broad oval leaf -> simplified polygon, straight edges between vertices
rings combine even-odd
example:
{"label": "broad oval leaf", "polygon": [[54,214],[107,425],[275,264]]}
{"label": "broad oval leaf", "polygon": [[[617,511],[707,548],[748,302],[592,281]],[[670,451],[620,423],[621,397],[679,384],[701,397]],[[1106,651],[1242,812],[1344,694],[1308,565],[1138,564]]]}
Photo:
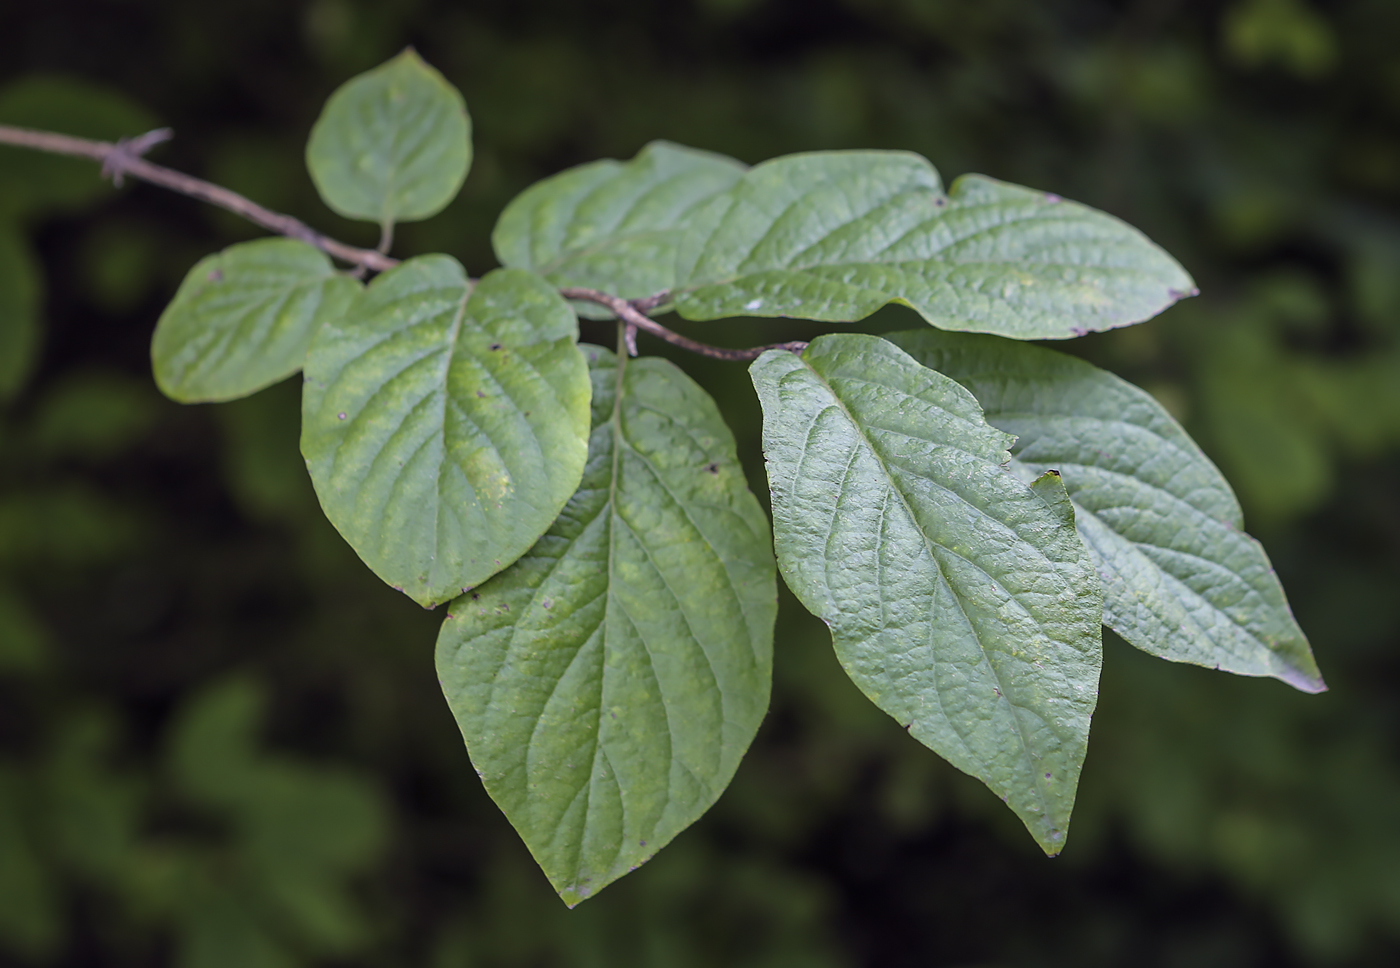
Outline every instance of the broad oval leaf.
{"label": "broad oval leaf", "polygon": [[[736,184],[746,169],[742,163],[720,155],[659,141],[646,145],[632,161],[602,160],[574,168],[535,184],[507,205],[493,233],[493,246],[503,265],[537,270],[557,285],[598,289],[630,300],[665,292],[675,284],[677,254],[687,216],[696,206]],[[584,312],[602,317],[607,311],[590,305],[579,307]]]}
{"label": "broad oval leaf", "polygon": [[184,403],[232,400],[252,394],[300,370],[316,330],[324,321],[344,315],[361,286],[355,279],[336,271],[326,255],[308,244],[291,239],[271,238],[237,244],[202,260],[191,269],[156,326],[151,351],[155,381],[167,396]]}
{"label": "broad oval leaf", "polygon": [[1100,663],[1102,602],[1091,560],[1076,533],[1064,488],[1052,474],[1030,488],[1004,470],[1011,437],[987,425],[973,396],[951,379],[924,367],[889,342],[868,335],[820,336],[801,357],[782,351],[767,351],[750,369],[762,403],[778,566],[798,598],[830,627],[838,658],[857,686],[919,740],[1002,796],[1048,854],[1062,849],[1096,701]]}
{"label": "broad oval leaf", "polygon": [[571,907],[646,861],[711,805],[729,782],[765,714],[769,696],[776,579],[768,524],[736,458],[733,439],[709,396],[672,364],[656,357],[627,361],[620,375],[615,356],[590,346],[594,380],[594,425],[583,483],[547,534],[513,567],[453,603],[438,641],[439,678],[486,788],[514,825],[560,895]]}
{"label": "broad oval leaf", "polygon": [[461,94],[410,48],[388,62],[345,83],[332,94],[312,130],[306,151],[307,167],[324,202],[339,215],[384,224],[428,218],[441,210],[454,198],[463,183],[471,161],[470,120]]}
{"label": "broad oval leaf", "polygon": [[1049,349],[985,337],[914,331],[888,337],[922,363],[962,383],[978,398],[990,423],[1019,437],[1012,451],[1022,479],[1031,479],[1050,467],[1060,470],[1077,510],[1078,528],[1098,567],[1104,594],[1104,623],[1138,648],[1157,656],[1250,676],[1272,676],[1310,693],[1326,689],[1306,639],[1293,617],[1282,588],[1261,545],[1243,531],[1241,512],[1227,481],[1180,426],[1148,393],[1093,365]]}
{"label": "broad oval leaf", "polygon": [[579,483],[587,452],[590,388],[586,361],[576,345],[577,320],[557,292],[538,276],[522,270],[497,270],[472,285],[455,259],[436,254],[412,259],[374,279],[343,318],[328,322],[316,335],[305,366],[302,449],[321,504],[329,519],[378,576],[427,607],[455,597],[515,561],[546,531]]}
{"label": "broad oval leaf", "polygon": [[0,402],[8,401],[23,388],[38,358],[41,335],[39,308],[43,279],[39,265],[27,241],[16,226],[0,223]]}
{"label": "broad oval leaf", "polygon": [[740,315],[797,317],[830,321],[855,321],[892,302],[910,306],[937,328],[995,333],[1019,339],[1066,338],[1147,320],[1193,290],[1192,280],[1177,262],[1135,229],[1108,214],[1054,196],[975,175],[960,177],[945,196],[937,173],[926,159],[909,152],[859,152],[798,153],[752,167],[732,189],[705,204],[688,220],[688,238],[678,257],[676,308],[685,318],[701,320]]}

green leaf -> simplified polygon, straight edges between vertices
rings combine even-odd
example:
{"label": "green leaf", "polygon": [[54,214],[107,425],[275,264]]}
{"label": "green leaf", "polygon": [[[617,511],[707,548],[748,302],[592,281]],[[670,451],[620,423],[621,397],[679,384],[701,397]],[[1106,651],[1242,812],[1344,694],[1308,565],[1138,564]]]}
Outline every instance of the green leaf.
{"label": "green leaf", "polygon": [[[687,217],[696,206],[734,185],[746,171],[741,162],[719,155],[658,141],[648,144],[629,162],[602,160],[574,168],[535,184],[507,205],[493,233],[493,245],[502,265],[533,269],[557,285],[597,289],[632,300],[670,290],[675,283],[676,257]],[[606,319],[610,314],[590,304],[580,306],[580,311]]]}
{"label": "green leaf", "polygon": [[767,351],[750,369],[761,400],[779,568],[798,598],[830,627],[838,659],[860,689],[920,741],[986,784],[1009,804],[1047,853],[1057,853],[1063,846],[1097,693],[1102,605],[1097,577],[1053,475],[1030,488],[1004,471],[1010,437],[986,424],[973,396],[948,377],[921,366],[894,345],[871,336],[840,334],[817,338],[801,357],[782,351]]}
{"label": "green leaf", "polygon": [[482,779],[567,905],[575,905],[650,858],[711,805],[729,782],[768,708],[776,583],[767,522],[737,462],[733,439],[711,398],[671,363],[655,357],[627,361],[621,372],[612,353],[589,346],[594,382],[594,425],[583,483],[548,533],[512,568],[454,602],[438,642],[439,677]]}
{"label": "green leaf", "polygon": [[1156,656],[1253,676],[1272,676],[1310,693],[1325,689],[1307,641],[1291,614],[1282,588],[1261,545],[1244,531],[1239,507],[1227,482],[1176,421],[1146,392],[1095,366],[1052,350],[985,337],[950,335],[924,330],[889,337],[919,361],[962,383],[978,398],[990,423],[1017,436],[1013,466],[1026,481],[1050,468],[1058,468],[1075,503],[1079,530],[1102,576],[1105,623],[1133,645]]}
{"label": "green leaf", "polygon": [[356,280],[335,271],[328,257],[308,244],[291,239],[271,238],[238,244],[203,259],[192,268],[156,326],[151,351],[156,382],[166,395],[183,403],[225,401],[247,396],[300,370],[316,330],[325,321],[343,316],[360,287]]}
{"label": "green leaf", "polygon": [[1104,213],[1051,195],[973,175],[960,177],[945,196],[935,169],[921,156],[902,152],[824,152],[781,157],[754,167],[730,190],[697,209],[687,221],[687,240],[678,257],[676,308],[685,318],[703,320],[732,316],[787,316],[830,321],[857,321],[890,302],[911,306],[936,328],[997,333],[1019,339],[1065,338],[1140,322],[1194,291],[1192,280],[1174,260],[1135,229]]}
{"label": "green leaf", "polygon": [[37,361],[41,334],[39,311],[42,278],[38,264],[27,242],[14,226],[0,223],[0,403],[8,401],[22,389]]}
{"label": "green leaf", "polygon": [[302,449],[325,514],[377,575],[427,607],[455,597],[513,562],[545,532],[578,485],[587,455],[590,386],[586,362],[576,343],[577,321],[564,300],[540,277],[522,270],[497,270],[473,285],[453,258],[435,255],[412,259],[376,278],[342,319],[328,321],[317,333],[305,365]]}
{"label": "green leaf", "polygon": [[424,220],[440,211],[458,194],[471,162],[470,121],[462,95],[410,48],[386,63],[345,83],[332,94],[313,128],[306,152],[308,168],[322,198],[337,214],[386,226],[396,221]]}

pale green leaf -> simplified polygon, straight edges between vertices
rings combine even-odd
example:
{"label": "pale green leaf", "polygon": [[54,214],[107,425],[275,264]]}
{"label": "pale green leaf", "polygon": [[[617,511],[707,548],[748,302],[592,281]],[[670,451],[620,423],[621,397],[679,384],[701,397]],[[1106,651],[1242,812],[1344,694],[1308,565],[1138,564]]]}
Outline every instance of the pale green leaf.
{"label": "pale green leaf", "polygon": [[24,386],[37,359],[41,337],[39,308],[42,279],[39,266],[28,244],[15,226],[0,223],[0,403],[9,400]]}
{"label": "pale green leaf", "polygon": [[228,401],[249,395],[300,371],[316,329],[325,321],[343,316],[360,287],[357,281],[336,271],[326,255],[304,242],[279,237],[234,245],[195,264],[156,325],[151,352],[156,382],[165,394],[180,402]]}
{"label": "pale green leaf", "polygon": [[736,460],[734,442],[713,401],[673,364],[654,357],[627,361],[620,375],[614,355],[589,346],[594,378],[594,426],[583,483],[548,533],[513,567],[452,604],[438,643],[438,673],[478,772],[565,902],[572,906],[643,863],[706,810],[729,783],[768,706],[776,600],[775,573],[767,522]]}
{"label": "pale green leaf", "polygon": [[497,270],[472,285],[455,259],[438,254],[412,259],[376,278],[342,319],[329,321],[318,331],[305,365],[302,449],[324,511],[344,537],[381,579],[427,606],[448,600],[511,564],[543,534],[578,485],[587,453],[590,387],[586,361],[576,345],[577,321],[565,302],[542,278],[522,270]]}
{"label": "pale green leaf", "polygon": [[764,410],[764,433],[779,567],[798,598],[830,627],[840,663],[862,691],[922,742],[1002,796],[1049,854],[1063,847],[1097,694],[1102,603],[1092,563],[1073,526],[1062,487],[1052,475],[1031,489],[1003,468],[1012,438],[988,425],[971,394],[947,377],[922,366],[892,344],[869,335],[820,336],[802,356],[769,350],[750,368]]}
{"label": "pale green leaf", "polygon": [[686,221],[687,237],[678,257],[676,307],[685,318],[701,320],[732,316],[787,316],[829,321],[855,321],[892,302],[910,306],[937,328],[995,333],[1021,339],[1066,338],[1143,321],[1194,290],[1192,280],[1177,262],[1132,227],[1107,214],[1058,197],[974,175],[960,177],[945,196],[935,169],[921,156],[903,152],[824,152],[780,157],[750,169],[733,188],[698,208]]}
{"label": "pale green leaf", "polygon": [[978,398],[990,423],[1017,436],[1014,466],[1026,481],[1052,467],[1059,470],[1076,505],[1079,531],[1095,560],[1102,580],[1105,623],[1133,645],[1159,657],[1254,676],[1273,676],[1309,693],[1325,688],[1306,638],[1291,614],[1281,586],[1261,545],[1242,530],[1240,509],[1226,480],[1171,416],[1147,392],[1085,362],[1048,349],[986,337],[946,334],[924,329],[889,337],[916,359],[962,383]]}
{"label": "pale green leaf", "polygon": [[[719,155],[659,141],[646,145],[630,162],[603,160],[576,167],[535,184],[507,205],[493,233],[494,249],[503,265],[536,270],[559,286],[593,288],[629,299],[661,293],[674,286],[677,254],[686,217],[697,205],[734,185],[746,170],[741,162]],[[580,306],[581,311],[602,316],[599,307]]]}
{"label": "pale green leaf", "polygon": [[306,153],[308,167],[321,197],[331,209],[346,217],[386,224],[424,219],[439,212],[457,195],[471,162],[470,120],[460,93],[410,48],[386,63],[345,83],[330,96],[312,131]]}

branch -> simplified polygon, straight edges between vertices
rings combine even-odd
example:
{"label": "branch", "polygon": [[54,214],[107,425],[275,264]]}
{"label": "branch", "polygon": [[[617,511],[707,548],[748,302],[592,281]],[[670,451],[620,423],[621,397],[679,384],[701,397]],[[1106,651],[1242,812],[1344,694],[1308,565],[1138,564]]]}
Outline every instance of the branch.
{"label": "branch", "polygon": [[[718,347],[696,341],[675,332],[654,321],[638,309],[638,305],[656,305],[663,299],[655,296],[634,303],[606,293],[590,289],[566,287],[558,290],[565,298],[593,302],[611,310],[629,327],[644,331],[671,344],[702,356],[733,362],[751,362],[767,350],[778,349],[799,353],[806,349],[807,342],[796,341],[772,344],[745,349],[733,349]],[[629,351],[633,343],[629,340]]]}
{"label": "branch", "polygon": [[[273,232],[308,243],[335,258],[365,270],[386,271],[400,263],[383,252],[393,235],[385,227],[379,250],[354,247],[321,234],[294,217],[269,210],[228,189],[145,160],[142,156],[156,145],[170,139],[171,129],[157,129],[132,139],[124,138],[112,143],[0,124],[0,144],[90,159],[102,163],[101,176],[110,178],[119,187],[126,175],[223,208]],[[610,309],[627,326],[624,337],[630,352],[635,355],[635,330],[641,330],[675,346],[706,357],[735,362],[750,362],[771,348],[801,353],[808,343],[797,341],[773,344],[746,349],[729,349],[698,342],[668,329],[645,315],[671,298],[667,292],[630,302],[604,292],[580,288],[561,288],[560,293],[566,298],[592,302]]]}
{"label": "branch", "polygon": [[221,207],[275,233],[303,241],[344,262],[379,271],[390,269],[399,261],[374,250],[354,247],[325,236],[294,217],[269,210],[228,189],[145,160],[141,155],[156,144],[171,137],[168,129],[159,129],[134,139],[122,139],[116,143],[92,140],[4,125],[0,125],[0,143],[58,154],[89,158],[102,163],[102,176],[111,178],[119,187],[124,176],[130,176]]}

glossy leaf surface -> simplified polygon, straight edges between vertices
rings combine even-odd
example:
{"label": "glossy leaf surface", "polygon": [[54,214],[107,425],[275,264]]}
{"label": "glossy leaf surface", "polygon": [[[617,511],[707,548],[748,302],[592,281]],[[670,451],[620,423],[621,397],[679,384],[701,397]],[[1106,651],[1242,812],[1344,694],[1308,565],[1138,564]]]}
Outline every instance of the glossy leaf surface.
{"label": "glossy leaf surface", "polygon": [[224,401],[246,396],[290,376],[301,368],[314,335],[321,322],[343,316],[360,288],[358,281],[335,271],[327,255],[305,243],[291,239],[271,238],[234,245],[195,264],[156,326],[151,353],[156,382],[167,396],[181,402]]}
{"label": "glossy leaf surface", "polygon": [[788,584],[807,607],[829,625],[840,663],[861,690],[919,740],[1002,796],[1048,853],[1063,847],[1097,692],[1102,604],[1092,563],[1075,530],[1064,488],[1052,474],[1029,488],[1003,468],[1012,438],[988,425],[971,394],[949,378],[922,366],[892,344],[869,335],[820,336],[802,356],[769,350],[750,368],[764,410],[764,435],[779,565]]}
{"label": "glossy leaf surface", "polygon": [[471,162],[470,121],[461,93],[409,48],[392,60],[345,83],[332,94],[312,130],[306,153],[308,168],[325,204],[343,216],[384,224],[424,219],[439,212],[457,195]]}
{"label": "glossy leaf surface", "polygon": [[767,522],[736,461],[734,443],[712,400],[674,365],[657,357],[629,360],[620,376],[614,355],[590,346],[594,383],[594,425],[583,483],[548,533],[514,566],[453,603],[438,643],[438,673],[484,785],[512,822],[562,898],[572,906],[644,862],[705,811],[729,783],[768,706],[776,600],[775,571]]}
{"label": "glossy leaf surface", "polygon": [[719,155],[659,141],[647,145],[631,161],[602,160],[574,168],[531,186],[506,207],[493,233],[493,245],[503,265],[537,270],[558,285],[599,289],[629,299],[665,292],[674,286],[678,250],[687,216],[698,205],[734,185],[746,171],[741,162]]}
{"label": "glossy leaf surface", "polygon": [[1104,589],[1104,623],[1137,647],[1160,657],[1252,676],[1273,676],[1309,693],[1325,689],[1307,640],[1291,614],[1282,588],[1261,545],[1244,531],[1239,507],[1226,480],[1179,425],[1148,393],[1090,364],[1052,350],[983,337],[915,331],[889,337],[919,361],[959,381],[978,398],[990,423],[1018,437],[1013,450],[1021,478],[1028,480],[1050,468],[1059,469],[1076,507],[1079,532],[1095,558]]}
{"label": "glossy leaf surface", "polygon": [[445,601],[482,582],[524,553],[549,527],[578,484],[587,454],[590,388],[586,362],[576,344],[577,321],[567,305],[540,277],[521,270],[498,270],[471,286],[460,264],[446,255],[415,258],[375,278],[342,320],[328,322],[316,335],[305,368],[302,449],[325,514],[378,576],[425,606]]}
{"label": "glossy leaf surface", "polygon": [[689,218],[677,270],[676,308],[686,318],[700,320],[732,316],[788,316],[830,321],[855,321],[892,302],[911,306],[936,328],[996,333],[1020,339],[1066,338],[1143,321],[1194,290],[1192,280],[1174,260],[1134,228],[1102,212],[1054,196],[975,175],[960,177],[945,196],[937,172],[924,158],[907,152],[815,152],[782,157],[751,168],[733,188],[702,206]]}

